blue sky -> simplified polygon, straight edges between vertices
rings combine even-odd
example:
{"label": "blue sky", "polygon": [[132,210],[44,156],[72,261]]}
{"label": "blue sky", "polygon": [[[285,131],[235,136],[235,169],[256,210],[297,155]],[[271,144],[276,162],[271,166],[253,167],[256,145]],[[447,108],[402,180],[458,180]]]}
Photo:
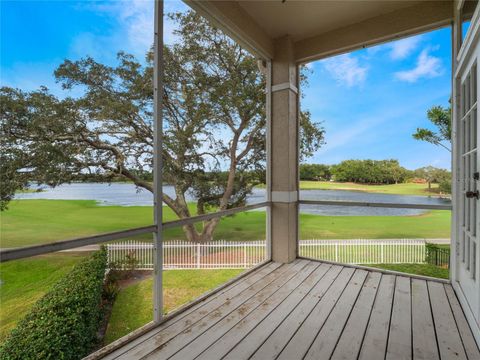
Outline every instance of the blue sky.
{"label": "blue sky", "polygon": [[[425,111],[433,105],[447,105],[451,90],[450,85],[451,68],[450,29],[446,28],[422,35],[312,63],[308,87],[303,88],[302,107],[311,111],[313,120],[322,121],[326,129],[326,145],[307,162],[332,164],[348,158],[397,159],[406,167],[411,169],[428,165],[450,168],[450,154],[441,148],[414,140],[411,135],[417,127],[430,127]],[[153,14],[153,2],[140,0],[128,1],[9,1],[1,0],[0,5],[1,20],[0,25],[0,70],[1,84],[29,90],[37,89],[41,85],[47,85],[55,95],[61,96],[65,95],[53,79],[52,72],[65,59],[77,59],[88,54],[107,64],[114,64],[116,51],[123,50],[133,54],[142,59],[152,40]],[[186,6],[177,1],[166,1],[166,11],[183,10]],[[173,42],[172,25],[168,21],[165,25],[166,42]]]}
{"label": "blue sky", "polygon": [[310,64],[313,70],[308,86],[303,89],[304,96],[302,107],[311,111],[314,120],[324,122],[327,143],[309,162],[335,163],[348,158],[371,159],[396,158],[404,166],[412,169],[427,165],[450,168],[450,152],[429,144],[415,140],[410,136],[419,127],[431,127],[426,117],[426,110],[433,105],[447,106],[450,95],[451,58],[450,29],[445,28],[436,31],[320,61]]}

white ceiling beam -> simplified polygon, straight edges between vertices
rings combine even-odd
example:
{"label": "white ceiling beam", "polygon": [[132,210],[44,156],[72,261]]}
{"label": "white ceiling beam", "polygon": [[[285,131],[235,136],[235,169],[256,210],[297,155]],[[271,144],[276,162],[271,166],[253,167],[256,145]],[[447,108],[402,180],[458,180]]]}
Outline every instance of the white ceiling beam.
{"label": "white ceiling beam", "polygon": [[309,38],[295,42],[295,57],[297,62],[301,63],[316,60],[389,41],[403,37],[417,34],[450,24],[453,20],[453,1],[430,1],[374,17],[360,22]]}
{"label": "white ceiling beam", "polygon": [[274,51],[273,41],[266,33],[250,16],[236,1],[222,1],[200,0],[184,0],[184,2],[224,31],[246,49],[255,55],[265,59],[272,59]]}

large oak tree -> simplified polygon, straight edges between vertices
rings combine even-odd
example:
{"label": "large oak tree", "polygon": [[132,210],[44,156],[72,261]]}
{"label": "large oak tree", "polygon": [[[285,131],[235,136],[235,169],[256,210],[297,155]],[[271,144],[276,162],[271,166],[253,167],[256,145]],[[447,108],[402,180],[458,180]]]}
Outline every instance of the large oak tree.
{"label": "large oak tree", "polygon": [[[253,186],[264,181],[265,155],[265,81],[257,65],[257,60],[222,32],[191,11],[187,13],[170,15],[178,25],[176,44],[164,47],[164,86],[163,99],[164,143],[162,155],[164,164],[164,182],[174,186],[175,196],[164,195],[164,201],[180,219],[192,216],[192,208],[188,206],[186,195],[190,192],[196,198],[196,214],[243,205]],[[138,187],[153,192],[152,183],[144,175],[151,172],[153,157],[153,92],[152,88],[153,66],[152,52],[148,52],[145,66],[138,62],[132,55],[118,53],[118,66],[106,66],[89,57],[76,61],[65,60],[55,71],[55,77],[66,90],[74,89],[79,96],[60,99],[54,96],[45,88],[30,93],[8,87],[0,90],[2,143],[1,166],[2,204],[4,208],[17,189],[26,188],[31,181],[52,185],[78,180],[108,181],[119,178],[131,181]],[[323,144],[324,130],[318,123],[312,123],[309,112],[301,112],[301,144],[303,156],[308,156]],[[184,226],[188,240],[199,242],[211,240],[219,219],[205,221],[199,231],[192,225]]]}

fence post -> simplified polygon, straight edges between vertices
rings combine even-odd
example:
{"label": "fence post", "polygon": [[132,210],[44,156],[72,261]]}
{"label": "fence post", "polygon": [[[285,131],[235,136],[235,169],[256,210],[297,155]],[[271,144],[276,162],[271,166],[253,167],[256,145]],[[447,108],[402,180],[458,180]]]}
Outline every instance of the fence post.
{"label": "fence post", "polygon": [[247,268],[247,245],[248,244],[244,243],[244,267]]}
{"label": "fence post", "polygon": [[200,265],[201,255],[200,250],[201,252],[200,243],[197,243],[197,248],[196,246],[197,250],[196,248],[197,252],[196,254],[197,260],[197,269],[200,269]]}
{"label": "fence post", "polygon": [[335,243],[335,261],[338,262],[338,243]]}
{"label": "fence post", "polygon": [[384,263],[384,243],[382,240],[381,245],[381,263]]}

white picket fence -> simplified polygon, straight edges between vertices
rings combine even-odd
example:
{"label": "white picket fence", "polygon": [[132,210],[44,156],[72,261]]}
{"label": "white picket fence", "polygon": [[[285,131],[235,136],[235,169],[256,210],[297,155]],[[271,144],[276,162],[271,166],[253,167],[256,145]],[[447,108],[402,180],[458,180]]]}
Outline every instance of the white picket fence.
{"label": "white picket fence", "polygon": [[[198,244],[186,241],[177,240],[165,242],[163,246],[163,269],[217,269],[240,268],[248,268],[253,266],[266,260],[266,241],[260,241],[239,242],[235,241],[215,241]],[[144,270],[153,269],[153,244],[134,241],[128,241],[107,245],[109,263],[124,264],[128,256],[136,260],[136,268]]]}
{"label": "white picket fence", "polygon": [[403,263],[425,263],[425,249],[426,241],[423,239],[359,239],[334,240],[323,240],[313,239],[311,240],[301,240],[299,246],[299,256],[316,259],[333,261],[350,264]]}
{"label": "white picket fence", "polygon": [[[351,264],[400,263],[423,263],[425,259],[425,247],[426,241],[422,239],[358,239],[336,240],[313,239],[299,241],[299,256]],[[243,242],[231,241],[215,241],[199,244],[186,241],[177,240],[164,243],[163,250],[164,269],[213,269],[248,268],[266,260],[267,252],[265,240]],[[147,270],[153,269],[153,244],[135,241],[127,241],[107,245],[109,265],[115,263],[117,267],[127,267],[128,259],[132,260],[136,269]]]}

